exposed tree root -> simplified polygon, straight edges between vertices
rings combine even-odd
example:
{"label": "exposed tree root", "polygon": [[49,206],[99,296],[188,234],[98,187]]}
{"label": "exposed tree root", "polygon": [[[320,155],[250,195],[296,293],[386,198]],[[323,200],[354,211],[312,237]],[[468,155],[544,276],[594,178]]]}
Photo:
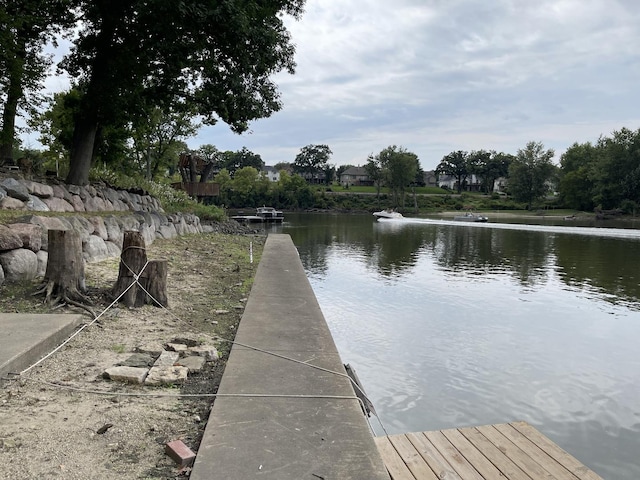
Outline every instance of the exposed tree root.
{"label": "exposed tree root", "polygon": [[76,289],[69,289],[56,284],[54,281],[49,280],[44,282],[42,286],[32,295],[36,296],[43,295],[44,297],[43,302],[49,306],[54,310],[61,308],[68,304],[84,310],[90,314],[92,319],[97,316],[89,306],[93,306],[91,300]]}

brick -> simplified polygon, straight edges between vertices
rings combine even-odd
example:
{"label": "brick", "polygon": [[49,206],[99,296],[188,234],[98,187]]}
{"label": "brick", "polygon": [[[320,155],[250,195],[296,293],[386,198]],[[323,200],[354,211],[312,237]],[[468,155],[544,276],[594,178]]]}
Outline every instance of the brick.
{"label": "brick", "polygon": [[154,367],[172,366],[179,359],[180,353],[176,352],[163,351],[158,358],[154,364]]}
{"label": "brick", "polygon": [[114,381],[120,381],[137,384],[142,384],[145,380],[150,369],[124,366],[118,366],[106,369],[103,375]]}
{"label": "brick", "polygon": [[177,364],[181,366],[188,367],[189,373],[201,371],[206,359],[202,356],[195,356],[191,355],[193,356],[188,356],[178,360]]}
{"label": "brick", "polygon": [[167,443],[165,447],[165,453],[171,458],[182,468],[190,466],[194,461],[196,457],[195,453],[180,440],[176,440]]}
{"label": "brick", "polygon": [[190,347],[187,352],[195,355],[201,356],[206,358],[206,360],[213,361],[217,361],[219,358],[219,354],[216,348],[212,345],[199,345],[201,346]]}
{"label": "brick", "polygon": [[170,385],[183,384],[187,378],[189,370],[187,367],[179,366],[154,366],[149,371],[144,383],[150,386]]}

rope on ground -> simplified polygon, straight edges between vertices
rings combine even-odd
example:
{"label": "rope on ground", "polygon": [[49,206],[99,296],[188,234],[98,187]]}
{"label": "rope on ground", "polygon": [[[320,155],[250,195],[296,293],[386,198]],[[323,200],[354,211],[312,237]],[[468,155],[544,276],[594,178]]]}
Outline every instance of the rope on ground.
{"label": "rope on ground", "polygon": [[[132,394],[112,392],[104,392],[81,389],[33,379],[28,379],[54,387],[104,395],[108,394],[125,396],[156,397],[169,396],[174,398],[189,397],[252,397],[313,398],[340,399],[357,399],[364,411],[366,411],[363,401],[356,396],[276,395],[264,394],[149,394]],[[21,371],[18,375],[23,375],[44,361],[58,351],[85,329],[92,325],[117,303],[127,291],[136,285],[148,295],[156,305],[168,312],[170,316],[179,321],[184,321],[163,305],[149,293],[138,280],[148,265],[148,260],[137,275],[122,259],[122,253],[130,248],[147,249],[139,246],[130,246],[121,253],[121,263],[132,273],[134,280],[117,298],[89,323],[84,325],[57,347],[32,365]],[[257,347],[218,336],[217,338],[221,341],[249,349],[331,374],[346,378],[354,388],[358,390],[372,405],[373,403],[360,386],[347,374],[315,365]],[[381,419],[374,409],[373,413],[385,434],[389,435]]]}

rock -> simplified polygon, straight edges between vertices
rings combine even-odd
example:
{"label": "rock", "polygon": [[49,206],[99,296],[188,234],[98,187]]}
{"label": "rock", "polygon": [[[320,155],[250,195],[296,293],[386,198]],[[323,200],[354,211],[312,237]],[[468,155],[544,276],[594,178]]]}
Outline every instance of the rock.
{"label": "rock", "polygon": [[50,211],[59,212],[72,212],[76,211],[74,207],[70,203],[63,199],[56,197],[52,197],[48,198],[44,198],[43,201],[48,207]]}
{"label": "rock", "polygon": [[4,251],[11,250],[18,248],[22,248],[24,243],[20,235],[11,228],[0,224],[0,251]]}
{"label": "rock", "polygon": [[200,343],[195,337],[195,335],[191,336],[183,336],[174,338],[171,343],[178,344],[182,344],[188,347],[193,347],[199,344]]}
{"label": "rock", "polygon": [[78,212],[85,212],[86,210],[84,203],[79,195],[72,195],[71,202],[72,206],[73,206],[75,211]]}
{"label": "rock", "polygon": [[155,366],[151,368],[144,382],[145,384],[150,386],[167,385],[172,385],[181,384],[185,382],[187,378],[189,370],[186,366]]}
{"label": "rock", "polygon": [[7,193],[1,186],[0,189],[0,200],[5,199],[3,198],[7,197]]}
{"label": "rock", "polygon": [[38,262],[36,253],[27,249],[20,248],[0,254],[0,264],[3,269],[6,282],[13,282],[28,281],[36,278],[38,270]]}
{"label": "rock", "polygon": [[143,384],[148,376],[149,370],[148,368],[144,368],[124,366],[117,366],[106,369],[102,377],[116,381],[122,381],[128,383]]}
{"label": "rock", "polygon": [[11,230],[21,238],[22,242],[21,247],[29,249],[37,253],[42,247],[42,227],[41,225],[25,223],[16,223],[10,225]]}
{"label": "rock", "polygon": [[13,210],[26,210],[27,208],[24,202],[18,199],[8,196],[1,199],[0,202],[0,209]]}
{"label": "rock", "polygon": [[169,351],[181,353],[179,352],[186,352],[188,347],[187,346],[187,345],[175,343],[167,343],[167,348]]}
{"label": "rock", "polygon": [[106,242],[109,238],[106,226],[104,221],[102,217],[98,216],[93,216],[88,219],[94,228],[94,234],[105,240]]}
{"label": "rock", "polygon": [[37,270],[37,277],[39,278],[44,277],[46,273],[46,269],[48,261],[48,252],[43,250],[39,250],[36,254],[38,263]]}
{"label": "rock", "polygon": [[69,221],[72,227],[80,236],[84,243],[94,232],[94,227],[92,223],[88,220],[82,216],[73,216],[68,218]]}
{"label": "rock", "polygon": [[157,233],[161,238],[167,239],[171,239],[177,237],[177,233],[173,224],[168,224],[170,225],[161,225],[158,230]]}
{"label": "rock", "polygon": [[201,371],[203,367],[206,360],[204,356],[191,355],[193,356],[188,356],[178,360],[177,365],[179,365],[188,368],[189,373],[197,372]]}
{"label": "rock", "polygon": [[67,189],[60,185],[54,185],[52,186],[53,192],[53,196],[57,198],[63,199],[70,203],[71,203],[71,198],[72,198],[71,194],[67,191]]}
{"label": "rock", "polygon": [[204,357],[206,360],[215,361],[219,360],[219,353],[216,348],[212,345],[198,345],[200,346],[189,347],[187,352],[193,355],[200,356]]}
{"label": "rock", "polygon": [[152,366],[155,361],[155,357],[150,355],[146,353],[135,353],[128,358],[124,361],[117,365],[122,366],[142,368],[148,368]]}
{"label": "rock", "polygon": [[88,262],[92,263],[101,261],[110,258],[109,251],[106,245],[104,240],[98,236],[94,235],[90,235],[86,241],[83,241],[83,258]]}
{"label": "rock", "polygon": [[1,265],[0,266],[0,285],[2,285],[4,283],[5,279],[5,277],[3,269]]}
{"label": "rock", "polygon": [[8,196],[21,201],[25,202],[29,200],[30,194],[27,188],[20,182],[13,178],[7,178],[0,182],[0,186],[6,191]]}
{"label": "rock", "polygon": [[29,199],[25,203],[28,210],[35,211],[40,211],[45,212],[50,211],[50,208],[39,198],[33,195],[29,195]]}
{"label": "rock", "polygon": [[107,233],[108,241],[112,242],[121,248],[123,243],[123,231],[121,226],[117,221],[116,217],[112,216],[108,216],[103,218],[103,219]]}
{"label": "rock", "polygon": [[28,181],[26,180],[22,182],[27,189],[29,193],[40,198],[49,198],[54,196],[53,188],[49,185],[47,185],[36,182]]}
{"label": "rock", "polygon": [[118,257],[121,255],[121,250],[119,246],[114,243],[109,241],[105,241],[105,244],[107,248],[109,258]]}
{"label": "rock", "polygon": [[158,358],[154,364],[154,366],[162,367],[165,366],[173,366],[180,356],[178,352],[166,351],[163,350]]}
{"label": "rock", "polygon": [[155,358],[159,357],[164,350],[164,348],[162,344],[158,342],[154,343],[149,343],[136,347],[136,352],[144,353],[152,356]]}

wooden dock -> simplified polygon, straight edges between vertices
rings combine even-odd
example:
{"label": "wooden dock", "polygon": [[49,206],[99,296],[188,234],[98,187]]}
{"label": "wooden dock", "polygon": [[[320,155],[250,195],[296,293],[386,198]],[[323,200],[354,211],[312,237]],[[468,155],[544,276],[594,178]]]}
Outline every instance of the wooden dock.
{"label": "wooden dock", "polygon": [[513,423],[384,436],[374,438],[392,480],[600,480],[604,480],[526,422]]}

